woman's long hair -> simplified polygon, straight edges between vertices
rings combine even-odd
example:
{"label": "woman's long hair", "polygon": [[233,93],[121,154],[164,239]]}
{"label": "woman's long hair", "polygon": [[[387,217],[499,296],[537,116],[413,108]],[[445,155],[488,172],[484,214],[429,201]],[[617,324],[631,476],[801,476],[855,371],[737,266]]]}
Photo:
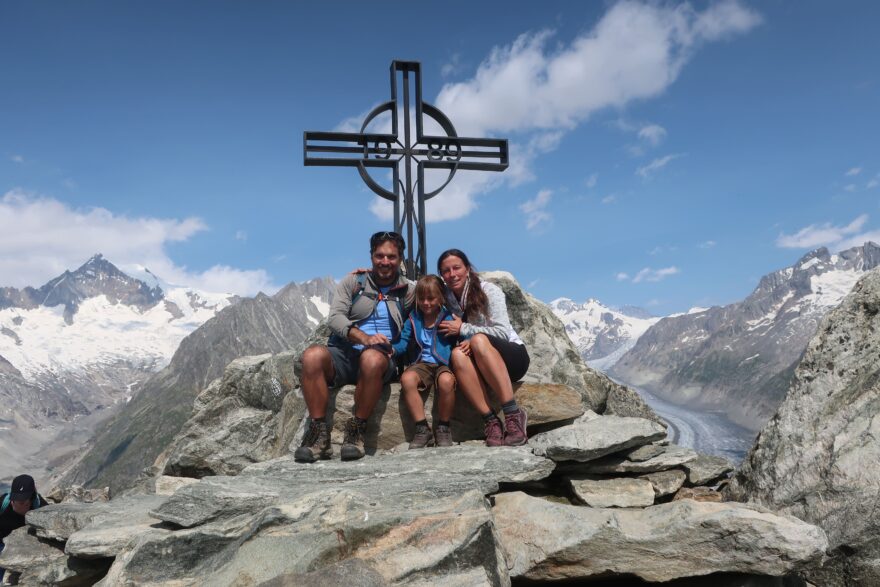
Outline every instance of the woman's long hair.
{"label": "woman's long hair", "polygon": [[488,319],[489,317],[488,299],[484,291],[482,290],[480,278],[475,269],[464,252],[458,249],[450,249],[443,252],[438,259],[437,266],[438,273],[440,273],[440,266],[445,259],[451,256],[458,257],[463,263],[468,270],[468,277],[461,295],[460,304],[465,314],[464,321],[472,321],[479,318]]}

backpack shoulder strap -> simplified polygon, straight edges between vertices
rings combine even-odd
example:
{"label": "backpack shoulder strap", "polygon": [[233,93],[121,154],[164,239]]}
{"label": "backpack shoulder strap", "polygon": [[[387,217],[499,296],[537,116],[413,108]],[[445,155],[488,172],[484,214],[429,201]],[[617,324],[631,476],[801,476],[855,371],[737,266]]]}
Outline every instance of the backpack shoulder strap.
{"label": "backpack shoulder strap", "polygon": [[365,288],[366,278],[366,273],[358,273],[357,276],[357,287],[355,291],[352,296],[351,302],[352,307],[362,294]]}
{"label": "backpack shoulder strap", "polygon": [[4,513],[9,506],[11,497],[10,493],[6,493],[3,498],[2,503],[2,505],[0,505],[0,514]]}

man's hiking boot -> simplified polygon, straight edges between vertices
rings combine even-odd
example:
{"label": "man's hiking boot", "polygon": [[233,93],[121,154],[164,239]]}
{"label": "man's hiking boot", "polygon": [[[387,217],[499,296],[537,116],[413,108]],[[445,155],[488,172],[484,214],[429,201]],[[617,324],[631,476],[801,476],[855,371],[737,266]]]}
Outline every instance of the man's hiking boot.
{"label": "man's hiking boot", "polygon": [[343,461],[360,459],[365,455],[364,446],[364,436],[366,428],[366,422],[359,423],[355,417],[351,417],[346,423],[345,428],[345,432],[340,454]]}
{"label": "man's hiking boot", "polygon": [[505,431],[502,443],[506,446],[521,446],[528,442],[526,431],[527,423],[527,413],[521,406],[518,411],[510,414],[505,414]]}
{"label": "man's hiking boot", "polygon": [[453,446],[453,442],[450,427],[443,425],[438,425],[434,433],[434,439],[437,447],[449,447]]}
{"label": "man's hiking boot", "polygon": [[426,424],[417,424],[416,426],[414,435],[409,445],[409,449],[419,449],[435,445],[434,444],[434,437],[430,426]]}
{"label": "man's hiking boot", "polygon": [[485,442],[486,446],[494,447],[503,446],[503,434],[501,422],[497,417],[493,417],[485,423]]}
{"label": "man's hiking boot", "polygon": [[309,463],[314,462],[319,459],[329,459],[332,455],[332,450],[330,442],[330,431],[326,422],[317,422],[310,419],[308,429],[305,434],[301,444],[295,451],[294,457],[296,461]]}

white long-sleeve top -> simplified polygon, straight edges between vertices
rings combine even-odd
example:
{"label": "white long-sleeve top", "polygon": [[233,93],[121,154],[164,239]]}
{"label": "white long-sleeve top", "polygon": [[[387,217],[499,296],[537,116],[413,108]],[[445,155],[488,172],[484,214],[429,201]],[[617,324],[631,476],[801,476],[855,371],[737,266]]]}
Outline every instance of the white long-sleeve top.
{"label": "white long-sleeve top", "polygon": [[[506,300],[502,289],[491,282],[481,281],[481,288],[488,298],[489,317],[468,317],[469,321],[462,324],[460,335],[463,339],[468,339],[479,333],[522,345],[524,343],[511,325],[506,305]],[[459,302],[451,291],[447,290],[447,306],[454,315],[461,317],[464,313]]]}

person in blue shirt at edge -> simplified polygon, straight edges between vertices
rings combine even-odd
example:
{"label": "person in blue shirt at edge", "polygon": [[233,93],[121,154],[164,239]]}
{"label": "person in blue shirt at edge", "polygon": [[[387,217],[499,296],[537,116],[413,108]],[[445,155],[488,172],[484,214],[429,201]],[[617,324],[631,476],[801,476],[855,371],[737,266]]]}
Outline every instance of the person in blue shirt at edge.
{"label": "person in blue shirt at edge", "polygon": [[[418,280],[415,290],[416,308],[406,321],[398,341],[392,345],[394,354],[405,356],[411,345],[418,349],[418,355],[414,363],[407,367],[400,379],[403,399],[415,423],[415,432],[408,449],[419,449],[428,446],[448,447],[453,445],[450,425],[455,399],[455,378],[449,364],[456,337],[448,337],[437,332],[437,327],[443,320],[453,320],[453,314],[443,305],[445,288],[443,281],[437,275],[427,275]],[[433,432],[427,422],[420,391],[435,392],[435,401],[438,405],[438,421]]]}
{"label": "person in blue shirt at edge", "polygon": [[[0,553],[5,547],[4,540],[12,531],[25,525],[25,514],[33,509],[39,508],[46,504],[45,499],[36,492],[34,479],[30,475],[24,474],[14,478],[9,492],[0,497]],[[2,581],[6,570],[0,567],[0,581]]]}
{"label": "person in blue shirt at edge", "polygon": [[312,345],[302,355],[301,387],[310,419],[300,447],[295,452],[294,457],[299,463],[331,458],[330,431],[326,417],[330,388],[337,388],[347,384],[356,384],[353,415],[346,423],[340,456],[342,460],[355,460],[364,457],[364,438],[368,419],[376,406],[384,385],[390,381],[397,371],[392,360],[392,342],[399,334],[414,302],[414,284],[404,277],[400,270],[405,244],[401,234],[383,231],[373,234],[370,240],[371,269],[368,273],[347,275],[337,286],[330,309],[328,323],[332,333],[326,345]]}

